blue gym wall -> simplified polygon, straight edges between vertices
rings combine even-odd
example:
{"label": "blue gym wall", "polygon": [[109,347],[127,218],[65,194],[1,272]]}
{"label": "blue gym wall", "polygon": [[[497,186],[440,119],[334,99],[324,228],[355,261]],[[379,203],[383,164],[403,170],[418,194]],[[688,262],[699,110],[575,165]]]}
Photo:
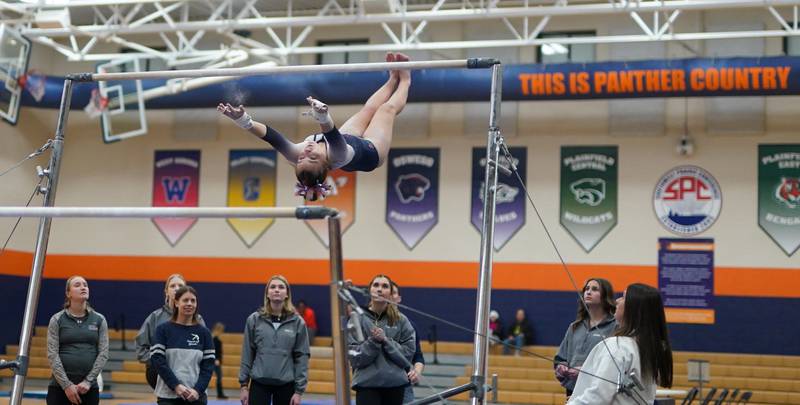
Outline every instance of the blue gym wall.
{"label": "blue gym wall", "polygon": [[[715,300],[716,324],[710,325],[670,324],[673,350],[800,355],[800,323],[792,322],[800,308],[800,300],[794,299],[716,296]],[[534,329],[535,345],[559,345],[567,326],[575,318],[576,298],[575,293],[528,291],[495,290],[492,297],[492,307],[508,322],[518,307],[525,309]],[[111,328],[120,327],[123,315],[126,329],[137,329],[148,313],[158,307],[163,299],[161,282],[107,281],[90,281],[91,305],[106,316]],[[262,305],[263,285],[246,284],[193,283],[200,296],[200,311],[208,323],[220,321],[225,323],[229,332],[242,332],[246,316]],[[475,290],[462,289],[402,288],[403,304],[469,328],[474,324]],[[6,327],[0,329],[0,345],[17,344],[28,285],[28,278],[12,276],[0,276],[5,300],[1,321]],[[303,299],[316,311],[321,336],[331,335],[328,287],[296,285],[291,287],[294,300]],[[51,315],[60,309],[63,302],[64,279],[45,279],[42,284],[36,325],[46,325]],[[440,341],[473,341],[469,333],[438,323],[437,330]],[[422,339],[428,341],[433,320],[405,311],[417,326]]]}

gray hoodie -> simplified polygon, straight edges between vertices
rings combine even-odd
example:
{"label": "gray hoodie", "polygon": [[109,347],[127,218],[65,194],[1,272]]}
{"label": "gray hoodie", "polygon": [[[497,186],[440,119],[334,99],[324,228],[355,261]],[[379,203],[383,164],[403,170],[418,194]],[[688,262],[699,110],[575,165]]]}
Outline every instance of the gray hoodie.
{"label": "gray hoodie", "polygon": [[292,314],[282,319],[276,328],[268,317],[262,315],[258,312],[253,312],[246,320],[242,349],[239,382],[242,386],[247,385],[251,379],[266,385],[283,385],[291,382],[295,382],[295,392],[301,394],[305,392],[308,380],[308,365],[310,353],[307,328],[303,319],[296,314]]}
{"label": "gray hoodie", "polygon": [[[371,311],[365,310],[361,319],[361,327],[365,336],[370,336],[365,340],[359,343],[352,334],[348,334],[348,355],[351,366],[354,370],[352,385],[353,389],[362,388],[391,388],[404,386],[409,384],[407,371],[416,348],[415,343],[416,338],[414,330],[407,318],[402,313],[398,322],[394,326],[389,325],[385,313],[378,316]],[[386,338],[385,342],[380,343],[372,339],[370,330],[377,326],[384,330]]]}
{"label": "gray hoodie", "polygon": [[[150,350],[152,345],[155,340],[155,335],[157,326],[171,319],[172,309],[166,304],[163,306],[153,311],[145,320],[139,330],[135,338],[137,358],[142,363],[148,363],[150,356]],[[198,313],[197,318],[198,323],[202,326],[206,326],[202,316]]]}

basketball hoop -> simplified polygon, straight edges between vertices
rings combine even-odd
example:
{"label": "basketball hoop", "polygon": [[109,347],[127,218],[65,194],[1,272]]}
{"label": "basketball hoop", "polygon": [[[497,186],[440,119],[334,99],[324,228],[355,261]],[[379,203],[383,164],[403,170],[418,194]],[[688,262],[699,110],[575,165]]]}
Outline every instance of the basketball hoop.
{"label": "basketball hoop", "polygon": [[19,77],[17,81],[20,87],[24,88],[35,100],[37,103],[41,101],[45,94],[46,77],[34,70],[29,70],[27,73]]}
{"label": "basketball hoop", "polygon": [[108,98],[101,95],[98,89],[92,89],[90,100],[84,108],[85,113],[92,119],[99,117],[107,108],[108,104]]}

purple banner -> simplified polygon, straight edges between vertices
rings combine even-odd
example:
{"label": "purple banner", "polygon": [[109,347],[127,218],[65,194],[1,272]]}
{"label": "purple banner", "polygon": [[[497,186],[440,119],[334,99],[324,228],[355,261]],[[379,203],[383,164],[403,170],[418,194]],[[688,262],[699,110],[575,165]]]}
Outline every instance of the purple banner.
{"label": "purple banner", "polygon": [[[526,199],[515,173],[508,175],[498,172],[498,188],[496,194],[495,227],[494,234],[494,247],[497,252],[504,246],[525,223],[526,217]],[[482,229],[482,220],[486,154],[486,148],[473,148],[472,157],[471,222],[480,233]],[[508,149],[515,160],[514,163],[523,182],[526,182],[527,152],[526,147],[512,147]],[[510,169],[511,165],[502,155],[499,160],[500,165]]]}
{"label": "purple banner", "polygon": [[438,222],[439,159],[440,153],[439,148],[392,148],[389,152],[388,158],[386,211],[386,222],[409,249],[413,249]]}
{"label": "purple banner", "polygon": [[659,238],[658,271],[658,284],[664,303],[667,321],[673,323],[683,323],[714,324],[713,300],[714,292],[714,239],[691,239]]}

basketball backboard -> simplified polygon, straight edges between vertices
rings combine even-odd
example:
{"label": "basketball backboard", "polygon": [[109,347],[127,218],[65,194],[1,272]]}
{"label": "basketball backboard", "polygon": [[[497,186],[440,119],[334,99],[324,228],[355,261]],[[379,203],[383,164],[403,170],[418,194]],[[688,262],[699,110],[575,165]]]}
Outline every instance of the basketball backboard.
{"label": "basketball backboard", "polygon": [[31,42],[5,24],[0,24],[0,118],[14,125],[17,121],[23,87],[19,84],[19,80],[27,71],[31,46]]}

